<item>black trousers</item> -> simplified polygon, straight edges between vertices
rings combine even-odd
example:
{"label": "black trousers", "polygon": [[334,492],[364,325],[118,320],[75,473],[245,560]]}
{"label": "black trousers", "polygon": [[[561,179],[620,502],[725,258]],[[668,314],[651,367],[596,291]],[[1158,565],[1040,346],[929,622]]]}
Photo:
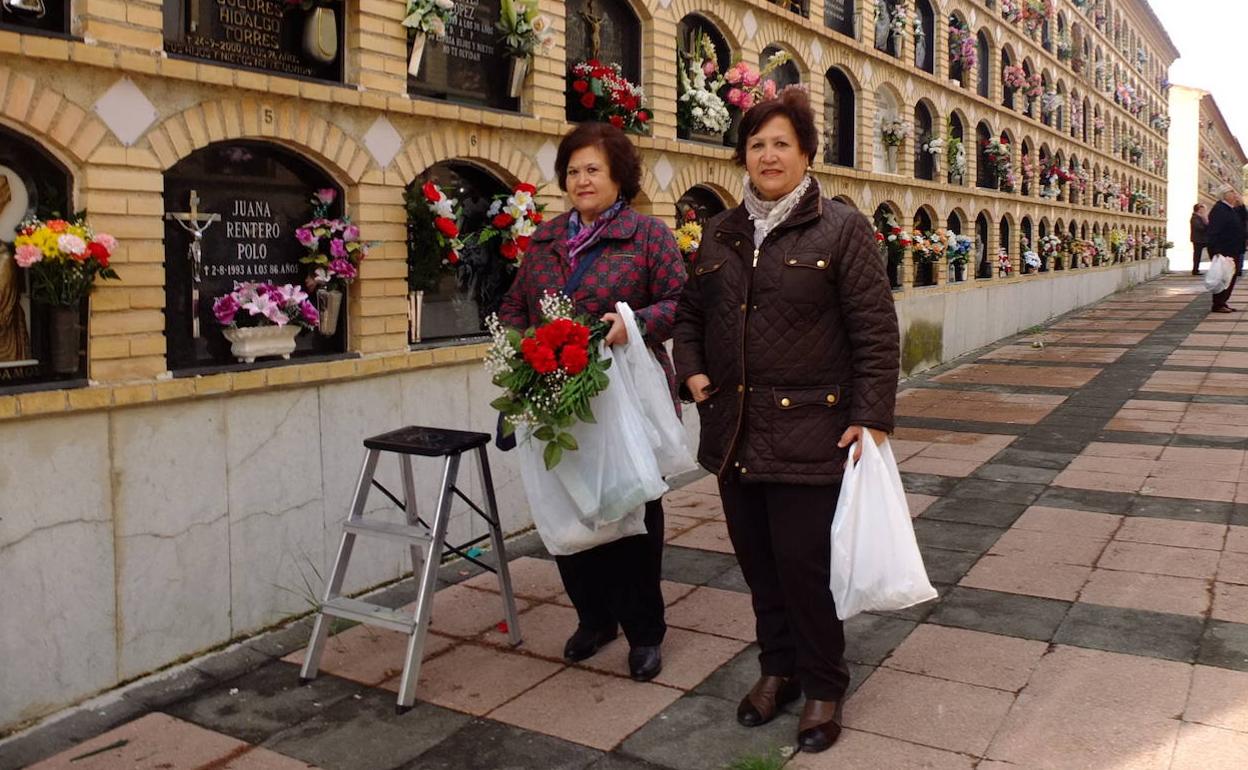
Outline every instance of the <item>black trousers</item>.
{"label": "black trousers", "polygon": [[1205,244],[1203,243],[1192,242],[1193,250],[1193,274],[1198,274],[1202,258],[1203,252],[1205,248]]}
{"label": "black trousers", "polygon": [[665,633],[664,602],[660,587],[664,528],[664,513],[660,499],[646,503],[645,512],[646,534],[628,537],[568,556],[557,556],[556,561],[565,589],[577,612],[580,625],[596,630],[621,626],[631,647],[660,645]]}
{"label": "black trousers", "polygon": [[830,533],[840,485],[815,486],[766,483],[743,484],[735,480],[720,482],[720,491],[731,541],[751,592],[763,675],[797,676],[807,697],[819,700],[841,700],[851,679],[844,657],[845,643],[843,623],[837,618],[834,600],[830,592]]}
{"label": "black trousers", "polygon": [[1212,295],[1212,309],[1216,309],[1222,307],[1227,306],[1238,278],[1242,272],[1243,264],[1243,255],[1234,259],[1236,267],[1234,275],[1229,285],[1224,291],[1216,293]]}

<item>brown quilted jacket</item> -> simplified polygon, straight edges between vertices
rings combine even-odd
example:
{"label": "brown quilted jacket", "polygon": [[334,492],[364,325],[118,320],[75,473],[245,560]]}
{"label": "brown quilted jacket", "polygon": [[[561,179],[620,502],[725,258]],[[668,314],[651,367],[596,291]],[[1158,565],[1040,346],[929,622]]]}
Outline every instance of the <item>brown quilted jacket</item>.
{"label": "brown quilted jacket", "polygon": [[859,212],[841,203],[823,198],[814,184],[789,217],[756,250],[753,245],[753,224],[742,205],[708,221],[694,268],[678,306],[674,334],[675,365],[680,386],[693,374],[706,374],[714,394],[698,406],[701,424],[700,464],[720,477],[737,470],[742,480],[805,484],[831,484],[840,480],[848,450],[835,446],[847,426],[859,425],[892,432],[899,370],[899,331],[891,290],[871,226]]}

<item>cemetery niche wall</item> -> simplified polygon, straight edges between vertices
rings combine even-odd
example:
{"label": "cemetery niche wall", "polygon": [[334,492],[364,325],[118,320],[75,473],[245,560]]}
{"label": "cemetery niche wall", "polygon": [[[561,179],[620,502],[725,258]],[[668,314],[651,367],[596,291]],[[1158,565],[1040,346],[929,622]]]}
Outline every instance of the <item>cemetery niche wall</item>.
{"label": "cemetery niche wall", "polygon": [[[306,281],[311,270],[299,261],[308,251],[296,238],[296,230],[311,218],[313,194],[321,190],[333,191],[334,201],[327,214],[332,218],[342,214],[341,190],[330,176],[306,159],[282,147],[262,142],[243,141],[214,143],[190,155],[165,172],[165,203],[166,332],[169,369],[192,371],[236,363],[213,311],[214,300],[232,291],[236,282],[262,282],[297,285],[313,293]],[[343,306],[335,331],[327,335],[313,328],[297,335],[294,357],[340,353],[346,351],[347,313]],[[191,248],[195,239],[192,229],[200,231],[200,265],[195,266]]]}
{"label": "cemetery niche wall", "polygon": [[19,32],[36,32],[58,36],[66,35],[70,32],[71,0],[0,0],[0,28],[7,27]]}
{"label": "cemetery niche wall", "polygon": [[447,25],[446,37],[439,41],[425,40],[416,74],[409,72],[408,89],[411,94],[461,103],[515,111],[519,108],[519,99],[510,95],[508,76],[511,59],[506,54],[495,26],[500,14],[500,0],[457,0],[454,21]]}

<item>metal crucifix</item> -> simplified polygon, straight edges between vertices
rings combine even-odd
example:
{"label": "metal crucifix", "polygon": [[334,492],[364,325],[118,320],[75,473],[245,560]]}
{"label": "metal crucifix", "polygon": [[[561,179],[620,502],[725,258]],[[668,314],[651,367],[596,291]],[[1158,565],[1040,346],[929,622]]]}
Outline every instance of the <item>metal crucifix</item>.
{"label": "metal crucifix", "polygon": [[192,338],[200,338],[200,317],[199,312],[200,286],[202,275],[202,240],[203,234],[211,224],[221,220],[219,213],[201,214],[198,209],[200,200],[196,190],[190,190],[189,212],[172,213],[166,213],[165,218],[176,222],[192,236],[188,248],[188,255],[192,269]]}

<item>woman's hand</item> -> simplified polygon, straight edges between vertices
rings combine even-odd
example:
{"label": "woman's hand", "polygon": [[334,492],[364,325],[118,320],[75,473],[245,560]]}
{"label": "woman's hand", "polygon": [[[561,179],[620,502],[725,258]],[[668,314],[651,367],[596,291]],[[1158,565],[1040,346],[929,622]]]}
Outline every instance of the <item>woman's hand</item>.
{"label": "woman's hand", "polygon": [[[883,443],[887,436],[885,432],[861,426],[850,426],[843,434],[837,446],[841,448],[846,448],[855,442],[860,440],[864,430],[868,433],[878,446]],[[857,447],[853,460],[856,462],[861,459],[862,447],[860,443]]]}
{"label": "woman's hand", "polygon": [[604,314],[600,320],[610,323],[611,327],[605,338],[605,343],[609,346],[620,344],[624,344],[628,342],[628,335],[626,327],[620,315],[612,312]]}
{"label": "woman's hand", "polygon": [[686,386],[696,403],[700,403],[707,400],[710,396],[711,380],[704,374],[697,374],[690,377],[686,380]]}

